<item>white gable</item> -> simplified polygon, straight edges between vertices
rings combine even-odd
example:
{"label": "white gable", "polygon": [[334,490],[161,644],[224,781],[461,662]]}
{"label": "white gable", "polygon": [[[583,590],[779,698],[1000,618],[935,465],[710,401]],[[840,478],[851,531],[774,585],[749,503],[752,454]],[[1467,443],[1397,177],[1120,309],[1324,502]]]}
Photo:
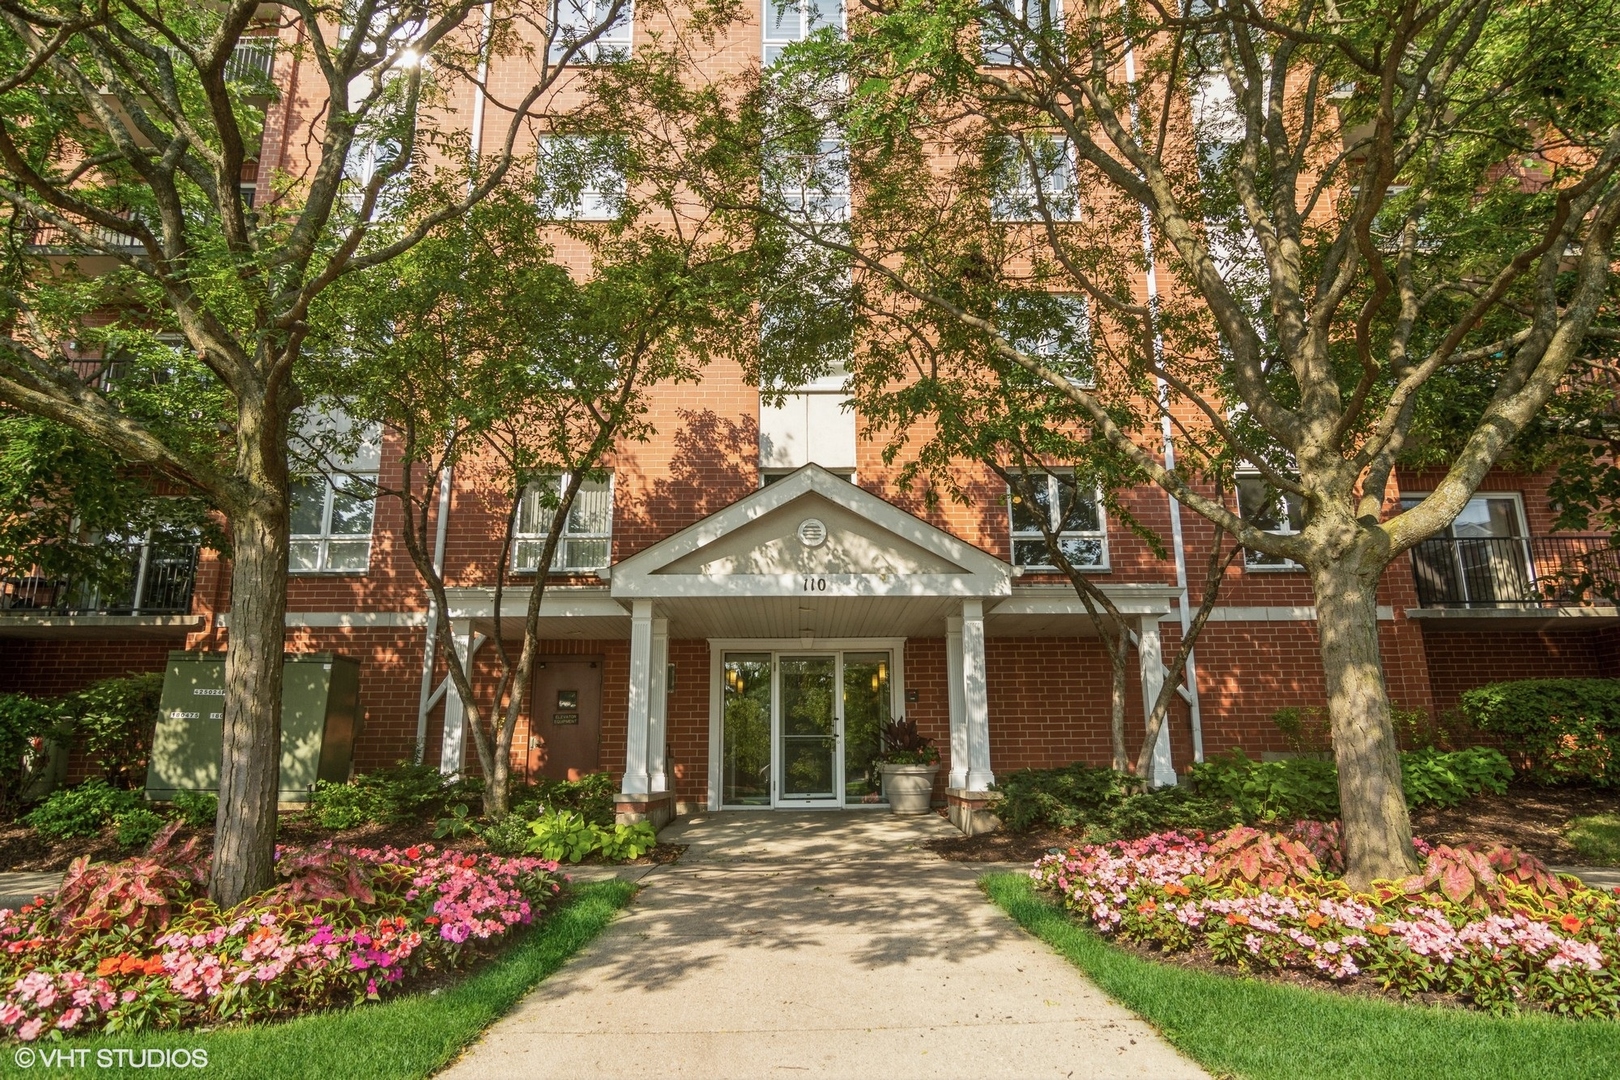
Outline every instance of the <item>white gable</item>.
{"label": "white gable", "polygon": [[815,465],[809,465],[612,567],[611,592],[615,598],[758,596],[814,594],[818,596],[1008,596],[1013,570],[1008,564],[940,530]]}

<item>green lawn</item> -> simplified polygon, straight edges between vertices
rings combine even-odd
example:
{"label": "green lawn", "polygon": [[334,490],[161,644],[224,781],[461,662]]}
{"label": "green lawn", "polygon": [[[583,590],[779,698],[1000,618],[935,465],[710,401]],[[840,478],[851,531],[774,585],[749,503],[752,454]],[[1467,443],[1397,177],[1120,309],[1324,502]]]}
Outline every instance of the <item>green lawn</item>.
{"label": "green lawn", "polygon": [[[130,1069],[97,1069],[97,1051],[106,1048],[206,1048],[208,1065],[203,1069],[141,1069],[133,1075],[205,1077],[212,1080],[396,1080],[428,1076],[448,1062],[532,988],[599,933],[630,900],[636,887],[617,880],[578,887],[557,911],[506,952],[463,981],[438,994],[414,994],[384,1003],[309,1016],[283,1023],[205,1033],[172,1032],[77,1039],[54,1045],[89,1049],[79,1069],[17,1068],[13,1047],[0,1051],[0,1076],[129,1075]],[[49,1052],[53,1044],[41,1041],[38,1049]]]}
{"label": "green lawn", "polygon": [[1620,815],[1611,813],[1575,818],[1570,824],[1566,838],[1575,849],[1581,862],[1591,865],[1606,866],[1620,866]]}
{"label": "green lawn", "polygon": [[1409,1006],[1196,971],[1150,962],[1114,947],[1049,902],[1026,876],[1006,873],[987,876],[982,882],[990,897],[1024,927],[1078,967],[1111,996],[1155,1025],[1174,1045],[1217,1075],[1284,1080],[1374,1080],[1551,1077],[1565,1080],[1620,1077],[1620,1024],[1600,1021],[1569,1021],[1540,1016],[1498,1018],[1462,1010]]}

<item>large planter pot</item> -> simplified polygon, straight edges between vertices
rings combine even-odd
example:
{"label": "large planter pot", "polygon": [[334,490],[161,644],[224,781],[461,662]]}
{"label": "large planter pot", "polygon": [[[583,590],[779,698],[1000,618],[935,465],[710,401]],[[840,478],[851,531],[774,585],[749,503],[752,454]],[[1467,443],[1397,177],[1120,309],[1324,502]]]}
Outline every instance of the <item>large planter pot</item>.
{"label": "large planter pot", "polygon": [[883,784],[892,812],[898,814],[923,814],[930,811],[933,785],[940,766],[936,763],[925,765],[895,764],[881,764],[880,769],[883,779]]}

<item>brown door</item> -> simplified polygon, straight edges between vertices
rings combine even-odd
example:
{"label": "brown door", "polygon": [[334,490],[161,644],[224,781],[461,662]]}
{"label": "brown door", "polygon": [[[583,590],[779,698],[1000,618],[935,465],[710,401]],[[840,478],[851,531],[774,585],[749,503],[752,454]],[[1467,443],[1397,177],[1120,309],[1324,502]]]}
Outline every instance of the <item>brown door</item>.
{"label": "brown door", "polygon": [[601,663],[599,659],[563,657],[537,660],[531,715],[530,774],[558,780],[574,780],[599,769],[601,704]]}

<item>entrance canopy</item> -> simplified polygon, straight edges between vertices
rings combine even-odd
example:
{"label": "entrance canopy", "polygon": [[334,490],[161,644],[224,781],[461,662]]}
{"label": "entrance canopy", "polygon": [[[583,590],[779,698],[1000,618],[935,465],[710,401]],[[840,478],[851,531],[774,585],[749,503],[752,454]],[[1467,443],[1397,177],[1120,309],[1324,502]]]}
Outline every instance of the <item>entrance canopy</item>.
{"label": "entrance canopy", "polygon": [[610,597],[628,607],[641,600],[653,602],[674,637],[844,638],[941,635],[947,618],[960,614],[964,599],[994,600],[1010,596],[1015,568],[811,463],[612,567]]}

